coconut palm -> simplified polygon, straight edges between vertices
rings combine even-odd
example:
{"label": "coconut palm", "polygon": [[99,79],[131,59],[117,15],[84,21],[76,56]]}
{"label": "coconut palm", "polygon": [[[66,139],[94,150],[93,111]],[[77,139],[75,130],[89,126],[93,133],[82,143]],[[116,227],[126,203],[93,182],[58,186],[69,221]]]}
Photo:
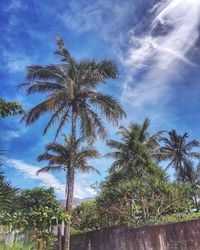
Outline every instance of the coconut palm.
{"label": "coconut palm", "polygon": [[[97,87],[101,84],[105,84],[107,79],[116,79],[118,76],[118,69],[115,63],[109,60],[105,60],[98,62],[86,59],[85,60],[77,61],[72,57],[66,48],[61,38],[57,36],[57,41],[58,49],[55,54],[60,55],[62,59],[60,64],[46,66],[34,65],[27,67],[27,77],[28,83],[24,84],[28,95],[37,92],[46,94],[46,99],[33,108],[24,116],[23,121],[28,125],[33,123],[46,113],[51,113],[51,117],[44,130],[44,135],[54,123],[58,122],[58,126],[56,131],[55,140],[63,128],[65,124],[71,124],[71,143],[70,156],[71,160],[68,169],[68,190],[66,204],[66,209],[70,215],[72,211],[72,206],[74,186],[74,157],[77,129],[80,128],[81,136],[93,142],[98,134],[102,138],[106,138],[106,132],[102,119],[102,116],[116,125],[121,118],[125,117],[125,113],[117,101],[112,96],[104,94],[97,90]],[[69,230],[65,234],[65,249],[69,249]]]}
{"label": "coconut palm", "polygon": [[[42,168],[36,173],[38,174],[42,172],[50,172],[48,171],[58,172],[63,170],[66,171],[66,190],[68,193],[69,183],[69,178],[71,157],[71,138],[69,138],[65,136],[65,143],[64,145],[56,143],[52,143],[47,145],[46,148],[46,152],[45,152],[38,157],[38,162],[44,161],[48,161],[48,166]],[[98,158],[100,155],[94,148],[90,147],[81,147],[81,144],[83,140],[83,138],[78,138],[75,143],[73,159],[74,161],[74,170],[75,172],[79,171],[86,172],[94,172],[99,173],[99,171],[94,167],[88,164],[88,160],[91,159]],[[70,228],[66,227],[70,224],[66,225],[65,230],[69,230]]]}
{"label": "coconut palm", "polygon": [[197,164],[196,167],[192,161],[188,161],[185,165],[184,167],[184,171],[182,177],[182,181],[185,182],[189,182],[192,186],[196,186],[200,187],[200,164]]}
{"label": "coconut palm", "polygon": [[[64,136],[65,138],[65,144],[53,143],[48,144],[46,147],[46,151],[42,154],[38,156],[38,160],[39,162],[44,161],[48,161],[48,166],[41,168],[37,173],[38,175],[39,173],[52,171],[53,172],[59,172],[63,170],[66,171],[66,191],[67,195],[69,192],[68,190],[71,184],[75,185],[74,184],[74,180],[73,178],[73,183],[69,183],[70,164],[72,155],[71,154],[71,138],[69,137]],[[77,138],[75,145],[73,158],[74,160],[74,169],[75,173],[79,171],[84,172],[95,172],[99,174],[99,171],[94,167],[88,164],[88,160],[91,159],[98,158],[100,155],[95,149],[90,146],[91,147],[81,147],[82,141],[83,143],[83,138],[79,138],[78,140]],[[69,224],[67,224],[65,228],[65,232],[71,228],[68,228]]]}
{"label": "coconut palm", "polygon": [[127,128],[120,126],[118,134],[121,135],[121,141],[112,140],[108,140],[107,145],[118,151],[111,152],[106,155],[108,157],[116,158],[112,165],[110,169],[111,172],[125,168],[129,168],[130,166],[137,165],[147,162],[149,158],[149,153],[153,153],[154,149],[159,145],[157,140],[162,132],[152,135],[149,134],[148,130],[150,125],[150,121],[146,118],[141,125],[132,123]]}
{"label": "coconut palm", "polygon": [[180,176],[184,174],[184,168],[191,159],[199,159],[200,157],[200,153],[192,150],[195,148],[198,148],[200,145],[200,143],[196,140],[187,141],[189,136],[188,133],[184,133],[183,135],[179,135],[175,130],[173,130],[168,132],[166,136],[161,136],[160,138],[161,146],[156,150],[155,155],[160,160],[165,160],[169,161],[167,168],[171,166],[175,168],[178,178],[179,179],[183,178]]}
{"label": "coconut palm", "polygon": [[[65,138],[65,144],[51,143],[46,146],[46,151],[42,154],[38,156],[38,160],[39,162],[44,161],[48,161],[48,166],[44,167],[37,171],[37,175],[43,172],[48,172],[50,171],[55,172],[66,171],[67,173],[66,178],[68,174],[71,158],[70,159],[71,155],[70,153],[71,149],[71,138],[64,136]],[[84,139],[80,138],[76,140],[75,148],[74,161],[74,166],[76,173],[77,171],[90,172],[95,172],[99,174],[99,171],[94,167],[88,164],[88,160],[100,157],[100,154],[94,148],[90,147],[81,147],[83,140]],[[68,182],[68,177],[66,181]]]}
{"label": "coconut palm", "polygon": [[184,165],[184,167],[180,173],[180,177],[182,182],[187,183],[188,183],[191,185],[193,192],[193,198],[195,203],[196,209],[196,211],[199,211],[199,206],[198,201],[200,193],[200,164],[199,162],[196,166],[192,161],[187,161]]}

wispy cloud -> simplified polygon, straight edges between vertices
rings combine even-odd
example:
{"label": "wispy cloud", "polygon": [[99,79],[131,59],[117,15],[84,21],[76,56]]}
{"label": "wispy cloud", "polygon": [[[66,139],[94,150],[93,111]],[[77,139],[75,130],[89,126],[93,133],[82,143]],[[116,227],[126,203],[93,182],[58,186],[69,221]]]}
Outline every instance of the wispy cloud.
{"label": "wispy cloud", "polygon": [[12,51],[7,50],[3,50],[2,57],[3,57],[5,62],[5,66],[6,66],[10,74],[11,73],[24,73],[25,71],[26,66],[31,64],[31,58],[28,57],[28,56]]}
{"label": "wispy cloud", "polygon": [[4,140],[8,141],[16,138],[19,138],[21,135],[20,131],[16,132],[17,131],[8,130],[6,132],[5,130],[4,137],[1,139]]}
{"label": "wispy cloud", "polygon": [[53,187],[58,195],[61,197],[64,197],[65,195],[65,185],[60,182],[60,181],[51,174],[49,173],[44,173],[37,176],[36,173],[40,168],[36,166],[28,164],[23,161],[15,159],[10,159],[5,163],[9,166],[14,168],[24,174],[24,177],[27,178],[37,180],[40,182],[41,186],[49,187]]}
{"label": "wispy cloud", "polygon": [[8,5],[5,10],[8,11],[14,11],[20,9],[25,9],[25,7],[24,3],[21,2],[21,0],[11,0],[9,4]]}
{"label": "wispy cloud", "polygon": [[[130,10],[131,4],[127,1],[122,2],[120,1],[115,1],[98,0],[94,2],[92,1],[85,2],[79,1],[75,2],[71,2],[70,6],[70,11],[68,10],[60,17],[67,27],[68,27],[72,30],[80,33],[90,31],[98,31],[102,36],[102,32],[106,36],[108,30],[112,32],[112,29],[116,30],[119,25],[124,25],[124,20],[131,16]],[[103,25],[106,21],[110,21],[104,25]]]}
{"label": "wispy cloud", "polygon": [[[200,2],[196,0],[187,1],[183,0],[169,0],[167,1],[162,1],[153,8],[153,19],[147,32],[142,35],[137,35],[134,28],[130,33],[130,46],[127,57],[124,61],[124,64],[127,68],[127,79],[124,85],[124,89],[122,98],[125,102],[129,102],[133,106],[140,107],[151,104],[157,104],[160,100],[164,101],[168,99],[170,95],[165,95],[173,90],[173,80],[179,77],[179,70],[182,63],[187,64],[190,66],[197,66],[189,60],[188,54],[195,45],[199,37],[200,9]],[[138,74],[142,74],[142,77],[138,76]]]}
{"label": "wispy cloud", "polygon": [[77,174],[75,177],[75,194],[74,196],[78,198],[83,198],[92,197],[96,196],[96,192],[95,190],[91,188],[91,184],[95,183],[94,182],[94,180],[90,178],[89,179],[87,174]]}
{"label": "wispy cloud", "polygon": [[[65,197],[65,183],[63,183],[50,173],[41,173],[41,174],[37,176],[36,173],[40,168],[40,167],[34,165],[28,164],[21,160],[15,159],[7,159],[6,164],[6,165],[15,169],[22,173],[24,178],[26,178],[31,179],[39,181],[39,185],[41,186],[48,187],[52,187],[54,188],[56,193],[60,199],[64,199]],[[78,198],[92,197],[96,194],[94,190],[89,186],[88,182],[85,177],[87,177],[83,174],[80,174],[76,180],[75,185],[75,192],[74,196]]]}
{"label": "wispy cloud", "polygon": [[73,32],[80,34],[82,33],[93,32],[93,37],[99,37],[103,40],[107,42],[112,48],[113,54],[120,56],[119,53],[121,52],[119,48],[127,37],[126,36],[127,23],[133,22],[134,16],[135,6],[134,1],[130,1],[126,0],[122,1],[116,0],[106,1],[108,0],[98,0],[94,2],[90,0],[85,2],[81,1],[73,1],[69,4],[69,8],[61,15],[57,18],[69,29]]}

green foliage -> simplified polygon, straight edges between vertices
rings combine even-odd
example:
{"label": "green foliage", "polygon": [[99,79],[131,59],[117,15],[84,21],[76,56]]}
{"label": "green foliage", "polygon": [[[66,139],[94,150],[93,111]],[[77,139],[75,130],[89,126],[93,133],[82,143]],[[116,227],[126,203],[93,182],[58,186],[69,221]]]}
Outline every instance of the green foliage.
{"label": "green foliage", "polygon": [[155,156],[160,160],[164,160],[169,162],[167,168],[171,166],[175,169],[177,176],[178,180],[183,181],[184,181],[187,174],[187,168],[189,163],[194,159],[200,159],[200,153],[196,151],[193,151],[195,147],[196,149],[200,146],[200,142],[196,140],[187,141],[189,136],[188,133],[184,133],[183,135],[179,135],[175,130],[173,130],[168,132],[166,136],[160,136],[159,140],[161,144],[157,149],[155,152]]}
{"label": "green foliage", "polygon": [[200,218],[200,212],[195,212],[191,213],[182,213],[172,214],[164,216],[160,216],[162,217],[155,219],[157,220],[151,220],[146,223],[148,225],[153,225],[166,224],[179,222],[195,220],[199,220]]}
{"label": "green foliage", "polygon": [[159,133],[151,136],[148,131],[150,123],[149,119],[145,119],[141,125],[130,123],[129,128],[121,127],[120,126],[118,134],[122,137],[120,141],[112,140],[107,141],[108,146],[116,151],[106,154],[107,157],[110,157],[115,159],[112,165],[111,164],[110,172],[118,171],[121,170],[126,171],[127,175],[135,165],[139,169],[140,167],[144,168],[145,166],[149,164],[150,156],[151,151],[158,145],[157,138],[159,135]]}
{"label": "green foliage", "polygon": [[0,212],[1,212],[6,209],[7,209],[12,206],[12,203],[14,199],[17,189],[11,186],[10,182],[4,180],[0,180]]}
{"label": "green foliage", "polygon": [[9,102],[5,100],[1,99],[0,100],[0,117],[5,118],[5,117],[19,114],[25,114],[25,112],[22,107],[18,102]]}
{"label": "green foliage", "polygon": [[59,224],[63,221],[68,222],[68,217],[65,211],[58,201],[56,200],[53,188],[48,189],[40,188],[36,188],[32,190],[24,190],[17,198],[15,202],[15,207],[12,208],[10,212],[4,213],[0,216],[0,221],[2,225],[8,226],[12,225],[12,228],[17,230],[21,232],[34,231],[36,232],[36,241],[38,242],[42,241],[46,244],[52,240],[52,236],[49,230],[50,226],[55,226]]}
{"label": "green foliage", "polygon": [[[155,165],[150,166],[150,174],[147,169],[143,169],[143,175],[139,177],[126,178],[118,173],[110,175],[106,181],[102,183],[100,192],[97,198],[97,205],[102,212],[108,215],[108,221],[110,218],[110,224],[128,223],[136,226],[145,224],[150,218],[156,218],[162,215],[179,212],[190,212],[192,202],[191,193],[191,186],[189,185],[177,183],[170,183],[166,177],[165,173]],[[120,180],[117,180],[119,176]]]}
{"label": "green foliage", "polygon": [[[141,125],[131,123],[128,128],[120,127],[119,134],[122,136],[120,141],[109,140],[108,144],[114,151],[105,156],[114,158],[108,177],[102,182],[98,188],[98,194],[95,201],[82,204],[74,209],[73,227],[77,230],[87,231],[119,224],[128,224],[137,227],[170,219],[171,215],[176,218],[176,214],[181,215],[185,218],[184,214],[191,214],[196,205],[194,197],[198,197],[199,191],[199,168],[195,169],[191,166],[187,165],[187,174],[184,182],[176,181],[172,182],[167,175],[166,171],[162,170],[154,158],[159,146],[159,141],[165,138],[161,135],[165,132],[160,132],[152,136],[148,133],[149,121],[145,120]],[[183,138],[182,142],[188,150],[193,148],[196,141],[186,144]],[[198,215],[192,214],[190,218]]]}
{"label": "green foliage", "polygon": [[72,226],[74,230],[74,233],[88,231],[95,230],[101,228],[100,224],[101,222],[100,221],[101,219],[98,213],[96,203],[93,199],[92,201],[87,201],[75,207],[72,214]]}
{"label": "green foliage", "polygon": [[22,244],[18,243],[16,243],[12,245],[0,245],[0,250],[35,250],[35,246],[31,246],[30,244],[26,244],[20,243]]}
{"label": "green foliage", "polygon": [[[15,197],[17,189],[13,187],[12,186],[9,181],[6,181],[2,171],[0,169],[0,213],[4,210],[5,210],[12,206],[13,200]],[[1,158],[0,160],[0,168],[1,166]]]}

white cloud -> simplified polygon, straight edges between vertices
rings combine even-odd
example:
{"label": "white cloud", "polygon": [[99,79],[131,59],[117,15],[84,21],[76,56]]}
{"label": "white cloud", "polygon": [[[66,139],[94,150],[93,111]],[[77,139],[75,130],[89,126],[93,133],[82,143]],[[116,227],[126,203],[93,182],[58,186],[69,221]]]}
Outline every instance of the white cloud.
{"label": "white cloud", "polygon": [[37,176],[36,173],[40,168],[36,166],[28,164],[20,160],[14,159],[10,159],[6,161],[7,165],[14,168],[24,174],[24,177],[27,178],[36,180],[40,181],[42,186],[51,187],[53,187],[58,195],[62,197],[66,196],[65,195],[65,185],[59,182],[59,180],[55,178],[52,174],[48,173],[44,173]]}
{"label": "white cloud", "polygon": [[6,66],[8,69],[9,73],[24,73],[25,71],[26,66],[31,64],[31,58],[28,57],[24,55],[9,51],[3,50],[3,55],[2,55],[5,61]]}
{"label": "white cloud", "polygon": [[121,52],[120,48],[119,48],[121,44],[124,45],[124,40],[126,40],[125,31],[127,27],[127,22],[133,21],[134,17],[135,6],[134,2],[127,1],[116,1],[98,0],[96,1],[87,1],[87,3],[82,1],[72,1],[69,5],[69,9],[61,15],[58,16],[59,20],[69,29],[73,32],[77,33],[94,32],[93,36],[99,37],[104,41],[108,42],[113,54],[115,54],[119,57]]}
{"label": "white cloud", "polygon": [[6,11],[11,11],[15,10],[24,9],[26,8],[24,4],[24,3],[21,2],[21,0],[11,0],[9,4],[6,8]]}
{"label": "white cloud", "polygon": [[78,198],[83,198],[92,197],[96,196],[96,191],[89,186],[94,183],[94,180],[92,180],[92,184],[90,179],[89,181],[87,174],[77,174],[75,177],[75,194],[74,196]]}
{"label": "white cloud", "polygon": [[13,131],[9,130],[10,131],[5,131],[4,136],[3,135],[2,140],[4,140],[8,141],[13,139],[18,138],[21,136],[20,132]]}
{"label": "white cloud", "polygon": [[[26,178],[36,180],[40,182],[40,186],[48,187],[52,187],[56,190],[55,191],[59,198],[64,199],[65,197],[65,183],[63,183],[50,173],[41,173],[41,174],[37,176],[36,173],[40,168],[40,167],[28,164],[21,160],[13,159],[8,159],[6,162],[7,165],[14,168],[23,174],[25,179]],[[74,195],[76,198],[80,198],[91,197],[96,195],[95,191],[91,188],[90,187],[85,175],[84,174],[80,174],[76,176],[75,187]]]}
{"label": "white cloud", "polygon": [[[140,107],[151,104],[158,104],[162,99],[162,102],[168,100],[170,96],[166,94],[173,90],[173,80],[179,76],[180,67],[183,63],[192,66],[197,66],[188,59],[188,54],[195,45],[199,37],[200,11],[200,0],[192,0],[188,1],[184,0],[169,0],[167,1],[161,1],[158,5],[154,6],[154,17],[151,25],[148,31],[141,36],[136,35],[135,30],[131,31],[130,47],[127,58],[124,60],[124,64],[127,68],[127,79],[124,85],[122,100],[129,103],[133,106]],[[138,73],[144,74],[138,81],[136,77]]]}

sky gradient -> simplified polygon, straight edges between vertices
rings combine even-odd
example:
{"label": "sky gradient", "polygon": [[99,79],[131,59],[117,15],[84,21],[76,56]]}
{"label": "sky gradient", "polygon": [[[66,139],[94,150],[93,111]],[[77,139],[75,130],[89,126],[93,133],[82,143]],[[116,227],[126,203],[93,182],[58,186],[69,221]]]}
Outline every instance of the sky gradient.
{"label": "sky gradient", "polygon": [[[152,123],[151,128],[152,133],[161,130],[167,130],[176,129],[179,133],[188,132],[191,138],[200,139],[200,115],[199,111],[200,89],[200,43],[199,36],[200,14],[200,0],[170,0],[166,1],[128,0],[85,0],[67,1],[43,0],[39,1],[33,0],[9,0],[0,2],[0,30],[2,35],[0,42],[0,77],[1,81],[0,96],[8,100],[15,100],[21,103],[26,111],[42,100],[43,96],[37,95],[27,97],[23,90],[15,88],[19,84],[25,82],[26,66],[33,64],[45,65],[59,62],[59,58],[53,53],[56,48],[55,37],[58,35],[62,37],[71,53],[76,59],[85,58],[103,59],[107,58],[115,60],[120,70],[120,78],[116,81],[111,81],[104,87],[103,91],[112,95],[120,101],[128,115],[128,119],[121,121],[121,125],[127,125],[129,121],[140,122],[146,117],[150,118]],[[43,151],[46,144],[52,141],[54,130],[53,128],[47,136],[42,136],[42,129],[49,116],[45,116],[29,128],[20,123],[21,116],[17,116],[0,120],[1,135],[0,140],[0,148],[5,150],[4,170],[8,179],[16,186],[20,188],[31,188],[37,186],[53,186],[59,198],[63,198],[65,193],[65,178],[63,173],[53,175],[49,173],[36,176],[35,173],[41,165],[36,160],[37,156]],[[80,174],[76,175],[75,197],[81,198],[95,195],[94,190],[90,188],[91,184],[104,179],[111,160],[101,159],[92,163],[101,171],[101,175],[91,174]],[[106,123],[110,138],[116,138],[115,133],[118,129]],[[97,141],[96,146],[103,155],[108,149],[103,142]]]}

